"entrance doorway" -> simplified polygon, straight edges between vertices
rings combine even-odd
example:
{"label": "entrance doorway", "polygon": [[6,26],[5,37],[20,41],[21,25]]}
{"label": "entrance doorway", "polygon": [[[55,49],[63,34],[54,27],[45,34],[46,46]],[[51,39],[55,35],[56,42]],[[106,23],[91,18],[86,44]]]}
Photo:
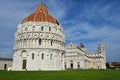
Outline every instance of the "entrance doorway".
{"label": "entrance doorway", "polygon": [[78,69],[80,69],[80,62],[78,62]]}
{"label": "entrance doorway", "polygon": [[73,69],[73,63],[71,63],[70,66],[71,69]]}
{"label": "entrance doorway", "polygon": [[4,64],[4,70],[8,69],[7,68],[7,64]]}
{"label": "entrance doorway", "polygon": [[66,70],[66,62],[63,64],[65,64],[64,67]]}
{"label": "entrance doorway", "polygon": [[23,60],[23,62],[22,69],[26,69],[26,60]]}

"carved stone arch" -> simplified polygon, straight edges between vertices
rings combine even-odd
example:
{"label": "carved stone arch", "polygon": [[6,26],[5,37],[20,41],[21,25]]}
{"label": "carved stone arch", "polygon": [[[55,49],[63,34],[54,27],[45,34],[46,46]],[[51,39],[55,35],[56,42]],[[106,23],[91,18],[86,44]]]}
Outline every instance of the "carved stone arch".
{"label": "carved stone arch", "polygon": [[45,52],[43,53],[48,53],[46,51],[41,49],[40,52],[40,53]]}
{"label": "carved stone arch", "polygon": [[22,58],[26,58],[27,56],[27,51],[26,50],[22,50],[20,55]]}
{"label": "carved stone arch", "polygon": [[32,50],[31,49],[30,54],[34,53],[38,53],[34,50]]}

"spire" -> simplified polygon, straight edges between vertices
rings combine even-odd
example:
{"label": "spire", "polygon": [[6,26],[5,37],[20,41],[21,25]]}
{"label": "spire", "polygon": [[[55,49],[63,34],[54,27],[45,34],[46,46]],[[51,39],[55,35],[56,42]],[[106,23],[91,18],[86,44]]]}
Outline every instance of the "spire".
{"label": "spire", "polygon": [[99,44],[98,45],[98,52],[101,53],[105,53],[106,49],[104,43],[103,42]]}
{"label": "spire", "polygon": [[84,46],[83,43],[80,43],[79,47],[82,48],[86,47]]}

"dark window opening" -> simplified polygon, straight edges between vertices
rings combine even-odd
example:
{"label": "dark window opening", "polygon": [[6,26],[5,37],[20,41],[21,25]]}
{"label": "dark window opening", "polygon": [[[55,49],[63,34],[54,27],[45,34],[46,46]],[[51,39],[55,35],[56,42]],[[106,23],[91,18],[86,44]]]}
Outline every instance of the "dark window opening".
{"label": "dark window opening", "polygon": [[62,53],[62,57],[64,54],[65,53]]}
{"label": "dark window opening", "polygon": [[51,31],[51,27],[49,27],[49,31]]}
{"label": "dark window opening", "polygon": [[50,54],[50,60],[52,60],[52,54]]}
{"label": "dark window opening", "polygon": [[41,30],[43,30],[43,26],[41,26]]}
{"label": "dark window opening", "polygon": [[26,69],[26,60],[23,60],[23,62],[22,69]]}
{"label": "dark window opening", "polygon": [[39,45],[41,45],[41,39],[39,39]]}
{"label": "dark window opening", "polygon": [[42,52],[42,61],[44,58],[44,54]]}
{"label": "dark window opening", "polygon": [[98,68],[99,70],[99,65]]}
{"label": "dark window opening", "polygon": [[80,65],[78,63],[78,69],[80,69]]}
{"label": "dark window opening", "polygon": [[51,38],[51,45],[52,47],[53,40]]}
{"label": "dark window opening", "polygon": [[78,62],[78,69],[80,69],[80,62]]}
{"label": "dark window opening", "polygon": [[70,64],[71,68],[72,70],[73,68],[73,63]]}
{"label": "dark window opening", "polygon": [[4,70],[8,69],[7,68],[7,64],[4,64]]}
{"label": "dark window opening", "polygon": [[32,55],[32,59],[34,60],[34,52]]}
{"label": "dark window opening", "polygon": [[65,64],[65,68],[66,70],[66,66]]}
{"label": "dark window opening", "polygon": [[66,63],[65,61],[64,65],[65,63],[65,66],[64,66],[66,70]]}

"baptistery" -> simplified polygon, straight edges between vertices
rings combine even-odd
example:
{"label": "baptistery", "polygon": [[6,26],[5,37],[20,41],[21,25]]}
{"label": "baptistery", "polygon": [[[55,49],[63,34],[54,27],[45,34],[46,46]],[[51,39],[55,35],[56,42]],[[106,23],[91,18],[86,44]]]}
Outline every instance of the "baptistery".
{"label": "baptistery", "polygon": [[38,5],[33,13],[24,18],[20,24],[18,24],[16,32],[15,31],[14,48],[13,61],[12,70],[61,70],[65,68],[62,66],[63,62],[62,56],[63,57],[65,51],[64,50],[65,39],[63,29],[57,20],[51,15],[49,13],[45,4],[42,3]]}

